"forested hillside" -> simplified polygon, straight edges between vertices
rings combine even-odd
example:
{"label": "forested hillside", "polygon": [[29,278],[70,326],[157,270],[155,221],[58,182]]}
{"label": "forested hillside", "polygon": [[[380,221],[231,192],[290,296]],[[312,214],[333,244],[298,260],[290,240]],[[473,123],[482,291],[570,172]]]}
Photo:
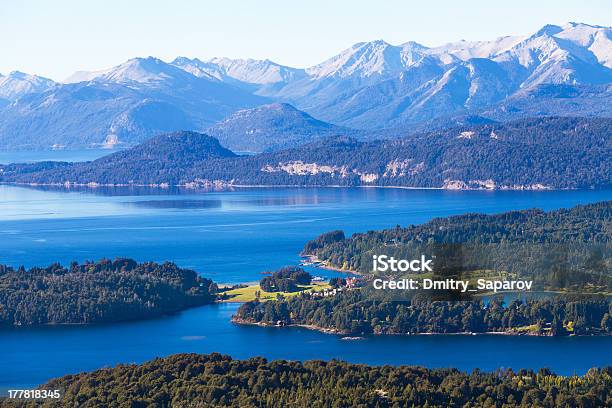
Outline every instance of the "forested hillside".
{"label": "forested hillside", "polygon": [[367,136],[366,132],[337,126],[318,120],[286,103],[274,103],[250,109],[241,110],[231,115],[225,119],[206,129],[205,133],[219,140],[222,145],[234,151],[259,153],[265,151],[274,151],[284,148],[293,147],[327,137],[340,135]]}
{"label": "forested hillside", "polygon": [[250,156],[235,157],[220,147],[215,139],[191,132],[177,133],[168,138],[156,138],[138,147],[87,163],[67,164],[46,163],[0,166],[0,182],[63,184],[67,183],[88,184],[186,185],[196,187],[252,185],[339,186],[396,186],[456,189],[543,189],[608,188],[612,183],[612,119],[582,118],[540,118],[501,124],[470,125],[393,140],[362,142],[347,137],[333,137],[290,149]]}
{"label": "forested hillside", "polygon": [[440,255],[443,260],[443,250],[451,245],[455,254],[461,258],[458,272],[487,269],[509,272],[531,277],[539,284],[553,286],[562,289],[583,288],[585,283],[612,289],[611,271],[612,243],[612,201],[598,203],[547,212],[535,209],[508,212],[494,215],[470,214],[435,219],[423,224],[355,234],[347,239],[341,231],[333,231],[306,243],[303,254],[315,256],[333,266],[364,273],[372,272],[372,255],[385,254],[400,259],[413,259],[421,254]]}
{"label": "forested hillside", "polygon": [[241,306],[235,317],[237,322],[276,325],[280,322],[285,325],[305,325],[344,334],[367,334],[474,333],[502,332],[512,334],[523,334],[560,336],[574,334],[579,335],[612,334],[612,304],[609,298],[555,298],[521,302],[517,300],[506,305],[500,297],[486,303],[481,300],[465,301],[434,301],[417,297],[407,301],[397,302],[377,295],[362,289],[344,292],[328,297],[313,297],[306,294],[277,302],[248,302]]}
{"label": "forested hillside", "polygon": [[154,317],[191,307],[214,302],[216,295],[216,286],[211,280],[199,277],[194,271],[179,268],[173,263],[138,263],[130,259],[103,260],[97,262],[73,263],[66,268],[56,263],[45,268],[17,269],[0,264],[0,325],[82,324],[120,321]]}
{"label": "forested hillside", "polygon": [[[93,372],[67,376],[50,381],[44,388],[63,390],[62,406],[111,407],[117,406],[148,407],[224,406],[241,407],[385,407],[411,406],[439,408],[478,406],[529,407],[602,407],[611,405],[612,373],[610,368],[592,369],[584,376],[562,377],[542,368],[538,372],[523,370],[516,372],[506,370],[490,373],[475,371],[470,374],[453,369],[432,369],[404,366],[399,367],[358,365],[337,361],[309,361],[305,362],[271,361],[258,357],[245,360],[235,360],[230,357],[214,353],[209,355],[181,354],[154,360],[141,365],[122,365]],[[23,406],[41,406],[36,402],[27,402]],[[55,406],[56,402],[47,401],[43,406]]]}

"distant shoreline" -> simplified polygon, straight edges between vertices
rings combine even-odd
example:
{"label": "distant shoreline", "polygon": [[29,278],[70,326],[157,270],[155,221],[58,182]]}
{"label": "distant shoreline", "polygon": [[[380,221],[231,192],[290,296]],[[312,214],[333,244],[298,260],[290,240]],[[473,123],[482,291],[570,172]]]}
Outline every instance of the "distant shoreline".
{"label": "distant shoreline", "polygon": [[[228,191],[241,188],[249,189],[264,188],[336,188],[340,189],[357,188],[386,189],[415,190],[465,191],[538,191],[536,192],[546,191],[550,192],[557,191],[576,191],[580,190],[589,191],[593,189],[559,188],[456,188],[434,187],[404,186],[399,186],[391,185],[387,186],[375,185],[274,185],[225,184],[218,186],[212,185],[194,186],[190,183],[186,184],[170,184],[166,183],[136,184],[135,183],[107,184],[93,182],[87,183],[75,183],[71,182],[61,183],[33,183],[11,182],[0,182],[0,185],[7,185],[37,187],[62,187],[68,189],[72,187],[84,187],[93,189],[102,187],[109,188],[142,187],[164,189],[173,188],[182,188],[190,190],[204,190],[214,192],[219,192]],[[609,187],[596,190],[606,191]]]}

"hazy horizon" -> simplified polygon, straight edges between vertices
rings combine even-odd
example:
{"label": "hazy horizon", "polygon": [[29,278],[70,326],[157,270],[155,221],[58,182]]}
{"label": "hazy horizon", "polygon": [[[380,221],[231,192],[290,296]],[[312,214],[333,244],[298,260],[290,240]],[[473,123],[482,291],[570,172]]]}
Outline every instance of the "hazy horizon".
{"label": "hazy horizon", "polygon": [[0,73],[5,74],[17,70],[61,81],[76,71],[89,71],[109,68],[134,57],[154,56],[167,61],[179,56],[204,59],[215,57],[268,59],[280,64],[300,68],[311,66],[323,61],[356,43],[381,39],[393,45],[413,41],[432,47],[464,39],[468,41],[491,40],[501,36],[530,34],[547,24],[564,25],[571,21],[595,25],[609,26],[612,19],[612,8],[604,1],[598,0],[583,4],[567,1],[552,1],[532,2],[517,0],[510,5],[490,4],[482,0],[473,1],[469,5],[440,2],[416,5],[394,0],[379,4],[360,1],[325,2],[318,0],[304,4],[289,4],[276,0],[264,3],[231,1],[220,3],[190,1],[174,4],[157,1],[136,1],[124,4],[117,0],[102,2],[83,2],[68,0],[50,3],[39,0],[6,3],[2,12],[0,30],[4,52],[0,65]]}

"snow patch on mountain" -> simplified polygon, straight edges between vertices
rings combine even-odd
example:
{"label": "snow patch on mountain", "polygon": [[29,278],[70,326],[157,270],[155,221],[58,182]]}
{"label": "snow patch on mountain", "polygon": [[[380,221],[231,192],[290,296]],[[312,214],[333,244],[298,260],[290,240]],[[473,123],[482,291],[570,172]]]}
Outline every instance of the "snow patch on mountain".
{"label": "snow patch on mountain", "polygon": [[187,81],[191,80],[193,74],[161,60],[157,58],[151,57],[144,58],[136,57],[109,69],[97,71],[79,71],[74,74],[65,80],[64,83],[75,83],[87,81],[94,81],[104,83],[127,84],[125,85],[138,84],[153,85],[170,81],[176,81],[180,79]]}
{"label": "snow patch on mountain", "polygon": [[306,77],[305,71],[301,69],[292,68],[281,65],[269,60],[215,58],[205,61],[183,57],[178,57],[171,63],[197,76],[209,76],[224,81],[232,80],[244,82],[250,84],[266,85],[280,83],[286,83]]}
{"label": "snow patch on mountain", "polygon": [[17,99],[22,96],[27,94],[44,92],[51,89],[56,86],[55,82],[49,79],[34,75],[28,74],[18,71],[14,71],[5,76],[0,75],[0,98],[6,99],[11,101]]}
{"label": "snow patch on mountain", "polygon": [[[441,46],[428,49],[427,52],[432,55],[445,56],[452,56],[462,60],[467,60],[473,58],[490,58],[513,47],[525,38],[521,36],[504,36],[492,41],[464,41],[452,42]],[[451,61],[447,57],[446,61]]]}
{"label": "snow patch on mountain", "polygon": [[310,75],[312,79],[331,78],[345,78],[354,76],[363,78],[376,77],[388,77],[401,72],[422,59],[427,48],[415,42],[410,42],[400,46],[394,46],[382,40],[358,43],[322,63],[306,69],[306,73]]}

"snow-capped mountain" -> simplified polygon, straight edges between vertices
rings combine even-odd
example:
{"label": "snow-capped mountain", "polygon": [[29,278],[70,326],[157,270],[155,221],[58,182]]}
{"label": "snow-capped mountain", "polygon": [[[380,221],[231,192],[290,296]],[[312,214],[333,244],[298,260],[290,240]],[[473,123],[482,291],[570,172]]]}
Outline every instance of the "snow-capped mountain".
{"label": "snow-capped mountain", "polygon": [[463,40],[446,44],[438,47],[428,48],[427,53],[433,55],[438,55],[440,59],[448,63],[458,60],[467,60],[473,58],[490,58],[495,55],[511,48],[524,39],[522,36],[504,36],[491,41],[467,41]]}
{"label": "snow-capped mountain", "polygon": [[0,75],[0,97],[9,100],[15,100],[24,95],[32,93],[44,92],[56,86],[55,82],[49,79],[34,75],[32,75],[17,71],[14,71],[5,76]]}
{"label": "snow-capped mountain", "polygon": [[491,41],[470,42],[462,41],[431,48],[411,42],[396,47],[381,40],[357,44],[324,62],[305,70],[311,76],[307,79],[291,83],[269,96],[285,100],[323,120],[347,126],[367,128],[397,126],[440,117],[471,113],[495,104],[517,92],[547,84],[598,85],[612,83],[611,55],[612,51],[612,30],[608,27],[571,23],[562,27],[549,24],[530,36],[501,37]]}
{"label": "snow-capped mountain", "polygon": [[[572,51],[584,57],[590,53],[594,55],[599,63],[610,68],[610,59],[612,59],[612,50],[610,42],[612,35],[610,27],[596,26],[580,23],[571,22],[563,26],[546,25],[532,35],[522,36],[509,36],[501,37],[491,41],[478,41],[474,42],[462,41],[449,43],[442,46],[427,49],[427,53],[434,55],[448,55],[463,60],[474,58],[486,58],[500,61],[515,57],[522,66],[527,67],[533,64],[538,55],[547,50],[550,52],[557,48],[573,47]],[[534,51],[536,55],[529,55],[528,50]],[[550,43],[550,38],[556,42]]]}
{"label": "snow-capped mountain", "polygon": [[285,84],[306,77],[306,72],[302,69],[290,68],[267,60],[215,58],[205,61],[183,57],[178,57],[171,63],[197,76],[208,76],[216,78],[223,81],[230,82],[235,81],[240,83],[260,85],[268,85],[281,83]]}
{"label": "snow-capped mountain", "polygon": [[75,83],[87,81],[114,83],[128,85],[134,85],[138,84],[151,85],[160,84],[169,82],[186,81],[192,80],[194,76],[210,80],[214,80],[213,76],[200,75],[196,75],[188,70],[179,68],[154,57],[148,57],[146,58],[133,58],[121,64],[106,70],[86,72],[87,71],[80,71],[67,78],[63,83]]}
{"label": "snow-capped mountain", "polygon": [[408,43],[403,46],[393,46],[382,40],[358,43],[350,48],[316,66],[305,69],[312,79],[357,77],[364,78],[385,78],[399,73],[423,58],[426,47],[416,43]]}
{"label": "snow-capped mountain", "polygon": [[600,64],[608,68],[612,68],[612,33],[609,27],[594,26],[572,22],[567,24],[561,32],[557,33],[556,37],[570,41],[579,46],[587,48],[597,59]]}
{"label": "snow-capped mountain", "polygon": [[[426,123],[453,123],[456,117],[479,117],[484,120],[546,115],[612,116],[612,28],[578,23],[569,23],[562,26],[546,25],[531,35],[502,37],[489,41],[459,41],[431,48],[414,42],[393,45],[381,40],[358,43],[321,63],[304,69],[285,66],[268,60],[214,58],[206,60],[179,57],[169,63],[153,57],[132,59],[109,69],[91,72],[77,72],[61,84],[31,75],[16,73],[0,78],[0,147],[107,144],[136,143],[160,130],[204,130],[239,110],[273,102],[287,103],[325,123],[351,128],[370,129],[422,127]],[[255,144],[265,148],[284,145],[296,132],[275,131],[273,137],[279,140],[258,140]],[[295,120],[295,126],[288,125],[287,129],[295,129],[304,119],[285,111],[284,120]],[[275,117],[269,108],[259,119]],[[249,129],[243,119],[235,129]]]}
{"label": "snow-capped mountain", "polygon": [[[570,84],[598,84],[610,82],[612,78],[612,71],[600,62],[597,56],[587,47],[592,44],[583,45],[585,35],[576,35],[588,31],[593,35],[598,37],[612,34],[609,30],[602,27],[580,26],[570,24],[563,28],[558,26],[546,26],[533,35],[524,39],[509,49],[492,56],[492,60],[501,64],[520,66],[525,70],[526,77],[521,84],[521,88],[547,83]],[[612,43],[608,44],[612,50]]]}
{"label": "snow-capped mountain", "polygon": [[58,85],[44,92],[31,93],[0,109],[0,146],[11,146],[17,148],[40,148],[60,145],[69,147],[130,145],[138,143],[160,132],[189,129],[202,130],[225,117],[236,110],[260,105],[268,100],[213,78],[197,77],[181,69],[155,58],[133,58],[115,67],[89,75],[87,81]]}

